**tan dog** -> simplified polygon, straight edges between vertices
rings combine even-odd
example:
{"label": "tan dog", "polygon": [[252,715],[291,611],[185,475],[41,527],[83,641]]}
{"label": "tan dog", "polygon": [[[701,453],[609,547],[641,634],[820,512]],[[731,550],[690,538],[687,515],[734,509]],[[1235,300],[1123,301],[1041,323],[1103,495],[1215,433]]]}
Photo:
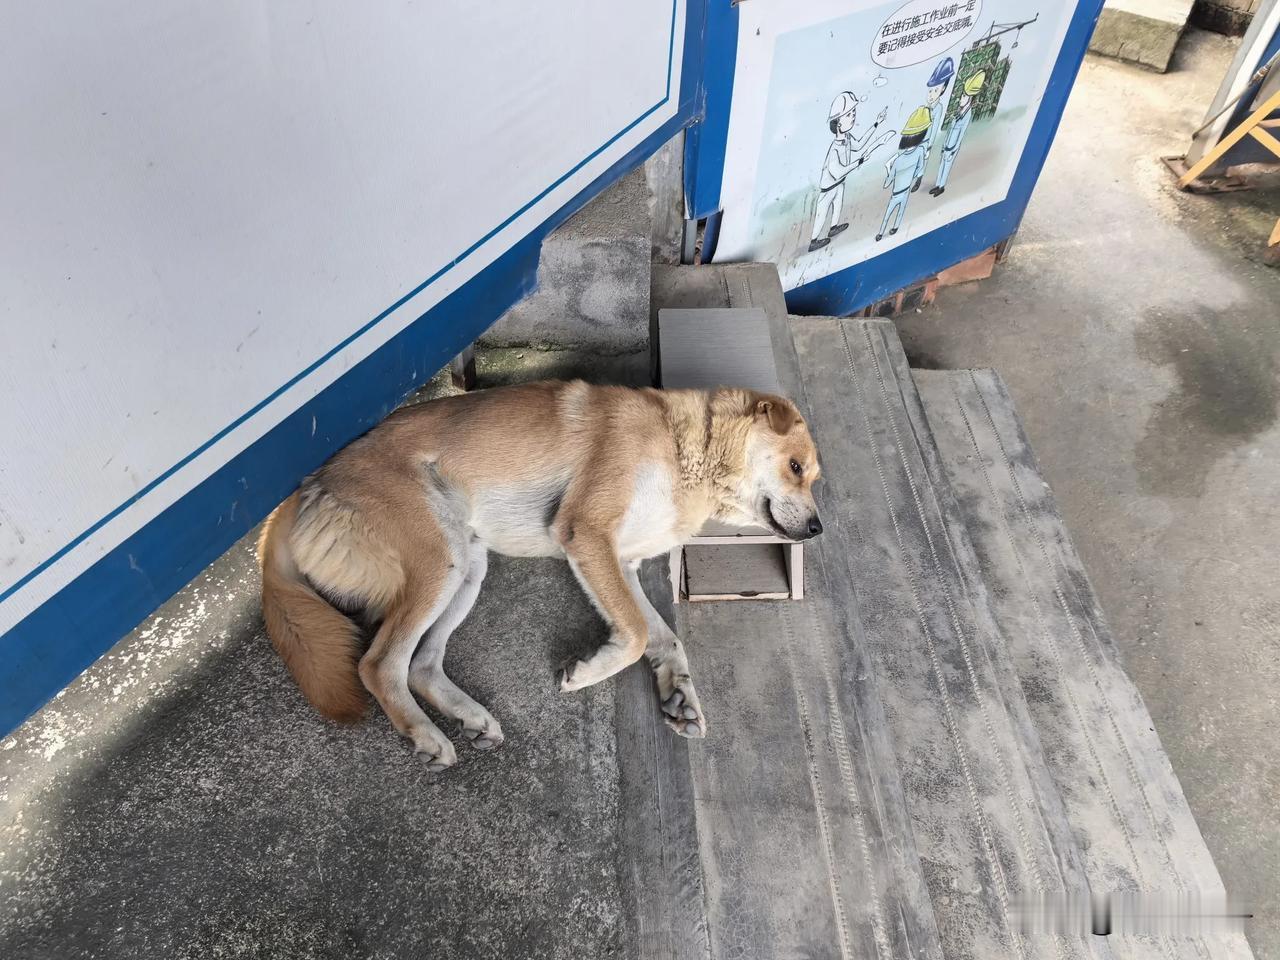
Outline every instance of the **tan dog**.
{"label": "tan dog", "polygon": [[[646,655],[652,665],[665,720],[678,734],[701,737],[706,726],[682,645],[645,597],[636,575],[640,560],[666,553],[713,517],[729,523],[765,525],[794,540],[821,533],[811,487],[819,472],[816,450],[803,420],[789,400],[742,390],[672,391],[593,386],[579,381],[522,385],[452,397],[401,410],[333,457],[271,515],[260,540],[265,622],[274,645],[308,699],[328,718],[357,720],[371,691],[395,726],[438,771],[457,762],[454,747],[414,700],[414,691],[441,713],[461,722],[464,735],[480,750],[498,746],[504,738],[497,720],[446,677],[441,667],[448,637],[470,611],[485,575],[489,549],[509,556],[563,556],[612,631],[596,653],[560,671],[560,689],[570,692],[604,680]],[[368,651],[361,657],[361,631],[340,609],[364,611],[379,627]]]}

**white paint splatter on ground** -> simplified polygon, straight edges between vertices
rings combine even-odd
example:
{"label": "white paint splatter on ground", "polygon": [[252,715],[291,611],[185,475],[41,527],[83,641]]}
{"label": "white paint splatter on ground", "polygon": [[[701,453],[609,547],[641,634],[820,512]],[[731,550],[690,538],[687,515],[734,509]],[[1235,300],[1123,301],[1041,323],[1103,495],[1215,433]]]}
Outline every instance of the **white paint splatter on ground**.
{"label": "white paint splatter on ground", "polygon": [[13,830],[25,806],[71,766],[104,754],[129,725],[159,701],[188,685],[208,658],[219,654],[233,635],[232,626],[257,613],[259,582],[253,552],[255,530],[99,659],[12,734],[0,740],[0,862],[5,858],[4,846],[13,847]]}

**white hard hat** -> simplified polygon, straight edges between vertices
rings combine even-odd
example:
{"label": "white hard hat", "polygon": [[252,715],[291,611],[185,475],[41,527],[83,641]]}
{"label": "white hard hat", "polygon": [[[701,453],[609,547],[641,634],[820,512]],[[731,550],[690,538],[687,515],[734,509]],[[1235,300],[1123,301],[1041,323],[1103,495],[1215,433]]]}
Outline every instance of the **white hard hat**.
{"label": "white hard hat", "polygon": [[839,94],[832,102],[829,114],[829,120],[833,120],[855,109],[857,105],[858,101],[854,94],[846,91]]}

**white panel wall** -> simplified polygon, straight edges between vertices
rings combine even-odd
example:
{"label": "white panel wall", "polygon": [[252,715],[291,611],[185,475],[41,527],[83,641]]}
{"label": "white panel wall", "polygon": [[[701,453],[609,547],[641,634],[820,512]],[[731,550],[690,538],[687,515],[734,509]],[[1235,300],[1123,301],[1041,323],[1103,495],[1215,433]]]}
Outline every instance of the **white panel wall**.
{"label": "white panel wall", "polygon": [[[0,594],[142,492],[147,492],[0,603],[1,633],[280,419],[489,263],[676,112],[683,7],[664,0],[602,0],[351,2],[336,0],[81,0],[56,4],[5,3],[0,15],[5,54],[0,60],[0,314],[5,344],[0,377]],[[159,484],[147,487],[370,321],[438,273],[437,279]]]}

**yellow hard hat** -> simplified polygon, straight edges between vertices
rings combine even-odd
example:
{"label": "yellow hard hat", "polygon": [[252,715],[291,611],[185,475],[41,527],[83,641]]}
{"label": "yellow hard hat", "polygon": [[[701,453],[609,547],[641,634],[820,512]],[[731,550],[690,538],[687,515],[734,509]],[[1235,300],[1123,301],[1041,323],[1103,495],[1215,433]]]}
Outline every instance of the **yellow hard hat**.
{"label": "yellow hard hat", "polygon": [[985,71],[980,70],[965,81],[963,87],[964,93],[972,97],[977,95],[980,91],[985,83],[986,75]]}
{"label": "yellow hard hat", "polygon": [[930,126],[932,117],[927,107],[922,106],[915,109],[909,117],[902,131],[902,136],[911,136],[927,130]]}

